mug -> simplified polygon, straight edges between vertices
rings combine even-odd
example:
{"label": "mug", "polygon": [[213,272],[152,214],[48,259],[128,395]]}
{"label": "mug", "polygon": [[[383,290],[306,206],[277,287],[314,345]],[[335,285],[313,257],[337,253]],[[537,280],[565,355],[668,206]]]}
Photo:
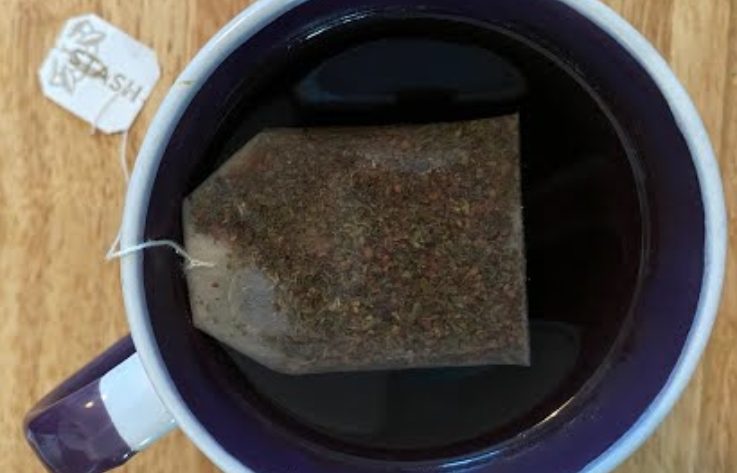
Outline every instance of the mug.
{"label": "mug", "polygon": [[274,51],[287,49],[308,26],[315,35],[330,26],[358,22],[379,14],[395,17],[442,17],[505,29],[545,45],[581,68],[608,103],[614,104],[617,118],[633,135],[646,179],[651,228],[648,266],[631,317],[632,325],[611,364],[599,373],[586,398],[549,413],[545,422],[498,445],[477,445],[475,450],[433,459],[399,460],[388,457],[365,457],[318,442],[302,431],[277,425],[246,397],[232,391],[234,372],[207,347],[182,312],[184,285],[174,252],[150,251],[122,258],[122,285],[132,338],[125,338],[52,392],[28,414],[25,425],[26,437],[48,469],[58,473],[97,473],[116,467],[172,429],[179,428],[222,470],[229,473],[465,472],[574,471],[603,472],[612,470],[645,441],[671,408],[690,378],[706,345],[717,312],[725,263],[727,232],[725,207],[719,172],[706,131],[689,97],[655,49],[617,14],[593,0],[260,0],[232,20],[201,50],[172,87],[155,118],[141,148],[127,195],[122,228],[122,247],[162,237],[181,238],[180,202],[191,171],[209,150],[223,117],[234,103],[234,92],[248,82],[249,73]]}

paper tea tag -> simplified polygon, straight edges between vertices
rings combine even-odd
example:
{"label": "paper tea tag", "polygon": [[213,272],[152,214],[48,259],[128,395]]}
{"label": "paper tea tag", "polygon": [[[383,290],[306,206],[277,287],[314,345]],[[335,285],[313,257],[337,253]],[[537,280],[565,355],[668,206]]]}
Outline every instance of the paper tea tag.
{"label": "paper tea tag", "polygon": [[155,52],[104,20],[93,14],[86,14],[67,21],[53,48],[39,70],[39,78],[43,92],[47,97],[80,118],[106,133],[114,133],[128,130],[150,94],[160,75],[160,71]]}

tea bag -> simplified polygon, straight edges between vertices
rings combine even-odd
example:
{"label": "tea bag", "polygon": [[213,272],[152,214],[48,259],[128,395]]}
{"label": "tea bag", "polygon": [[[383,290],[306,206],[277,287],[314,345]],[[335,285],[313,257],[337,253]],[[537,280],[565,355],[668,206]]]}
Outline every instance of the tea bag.
{"label": "tea bag", "polygon": [[421,125],[266,130],[252,139],[187,198],[182,212],[186,250],[216,266],[186,272],[195,327],[275,371],[292,374],[499,364],[529,364],[529,358],[517,116],[470,121]]}

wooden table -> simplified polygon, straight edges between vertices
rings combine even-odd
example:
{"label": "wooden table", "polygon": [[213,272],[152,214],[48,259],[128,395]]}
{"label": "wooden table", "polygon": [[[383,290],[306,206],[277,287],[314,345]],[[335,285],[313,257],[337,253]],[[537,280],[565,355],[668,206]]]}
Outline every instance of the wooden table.
{"label": "wooden table", "polygon": [[[130,135],[130,157],[134,156],[154,112],[176,75],[215,31],[250,2],[246,0],[119,0],[0,0],[0,251],[0,362],[5,374],[0,390],[0,471],[11,473],[43,472],[21,435],[22,416],[36,399],[127,331],[119,288],[118,265],[105,263],[102,258],[117,229],[124,190],[116,156],[120,137],[90,136],[90,128],[41,96],[35,73],[65,19],[78,13],[95,12],[156,49],[164,75]],[[691,93],[703,115],[720,158],[728,198],[732,204],[737,196],[737,0],[606,0],[649,37],[670,62]],[[737,290],[726,291],[720,317],[705,359],[677,408],[651,440],[621,468],[620,472],[736,472],[737,464],[737,410],[733,404],[737,391]],[[174,433],[128,464],[121,472],[173,473],[217,471],[180,433]],[[729,259],[726,288],[733,288],[737,282],[737,260]],[[730,207],[733,235],[737,235],[737,206]]]}

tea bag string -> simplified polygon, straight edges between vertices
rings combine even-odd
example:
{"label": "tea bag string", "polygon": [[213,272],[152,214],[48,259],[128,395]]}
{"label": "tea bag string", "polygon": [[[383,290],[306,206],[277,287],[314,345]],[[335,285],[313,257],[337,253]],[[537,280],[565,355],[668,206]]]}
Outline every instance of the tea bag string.
{"label": "tea bag string", "polygon": [[119,233],[105,258],[109,261],[134,254],[150,248],[165,247],[170,248],[187,262],[186,269],[205,268],[213,268],[216,264],[196,259],[189,255],[184,248],[173,240],[154,240],[124,248],[118,249],[120,242],[120,235]]}
{"label": "tea bag string", "polygon": [[[121,231],[120,228],[115,238],[105,257],[106,261],[112,261],[116,259],[121,259],[127,256],[152,248],[156,248],[167,247],[171,249],[186,261],[185,269],[206,268],[210,268],[215,267],[215,264],[197,259],[191,256],[181,245],[174,241],[166,239],[149,241],[123,248],[121,246]],[[130,172],[127,161],[127,151],[129,131],[125,130],[122,134],[119,150],[119,160],[124,179],[127,188],[130,178]],[[104,104],[92,125],[91,134],[95,134],[100,120],[104,114],[117,97],[116,93]]]}

